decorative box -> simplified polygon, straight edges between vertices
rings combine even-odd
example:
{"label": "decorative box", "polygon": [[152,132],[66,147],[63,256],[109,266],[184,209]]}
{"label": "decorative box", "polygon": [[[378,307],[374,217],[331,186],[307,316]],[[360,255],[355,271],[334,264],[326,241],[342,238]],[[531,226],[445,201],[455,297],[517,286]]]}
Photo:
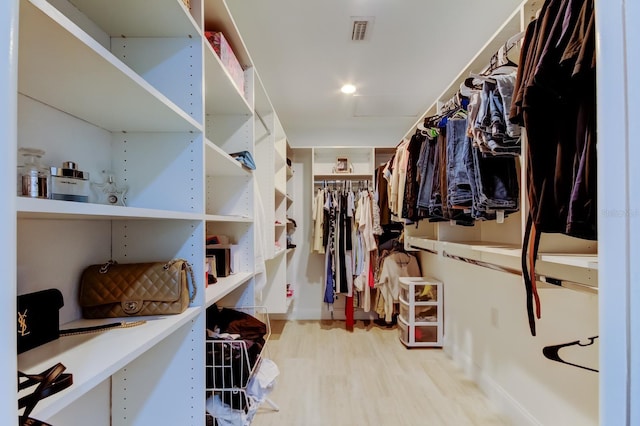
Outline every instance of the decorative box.
{"label": "decorative box", "polygon": [[244,71],[233,51],[231,47],[221,32],[205,31],[205,36],[211,45],[235,83],[240,92],[244,95]]}

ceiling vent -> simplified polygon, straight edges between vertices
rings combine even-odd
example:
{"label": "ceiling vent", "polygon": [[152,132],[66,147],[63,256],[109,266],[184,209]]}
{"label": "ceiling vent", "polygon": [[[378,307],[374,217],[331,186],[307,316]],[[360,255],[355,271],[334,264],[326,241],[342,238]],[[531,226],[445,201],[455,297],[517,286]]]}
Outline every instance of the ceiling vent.
{"label": "ceiling vent", "polygon": [[373,17],[351,17],[351,21],[352,25],[351,30],[351,41],[364,41],[369,39],[369,36],[374,19]]}

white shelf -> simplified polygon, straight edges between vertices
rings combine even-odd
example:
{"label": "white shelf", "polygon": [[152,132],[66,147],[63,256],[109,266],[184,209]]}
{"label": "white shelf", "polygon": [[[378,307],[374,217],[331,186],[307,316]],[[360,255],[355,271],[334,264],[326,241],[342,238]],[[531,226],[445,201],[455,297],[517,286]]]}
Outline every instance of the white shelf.
{"label": "white shelf", "polygon": [[294,175],[292,167],[288,166],[286,168],[286,173],[287,179],[291,178]]}
{"label": "white shelf", "polygon": [[[427,250],[439,255],[444,253],[469,259],[488,263],[500,267],[517,271],[521,271],[521,247],[517,245],[482,241],[464,241],[452,242],[416,237],[407,237],[407,245]],[[578,284],[587,288],[598,288],[598,254],[552,253],[538,253],[538,259],[536,263],[536,271],[538,275]],[[550,288],[554,288],[552,284]]]}
{"label": "white shelf", "polygon": [[238,161],[209,140],[205,140],[205,172],[207,176],[250,176],[251,172],[242,166],[239,161]]}
{"label": "white shelf", "polygon": [[314,175],[314,182],[321,180],[372,180],[373,176],[372,174],[366,174],[344,173],[331,173],[327,174],[318,174]]}
{"label": "white shelf", "polygon": [[253,218],[249,217],[229,215],[205,215],[205,221],[210,222],[238,222],[240,223],[245,222],[250,223],[254,221]]}
{"label": "white shelf", "polygon": [[598,269],[598,254],[559,254],[545,253],[537,255],[540,261],[558,264],[583,268]]}
{"label": "white shelf", "polygon": [[[20,24],[20,45],[30,46],[19,51],[19,92],[23,94],[102,128],[113,131],[145,132],[149,131],[168,132],[202,132],[202,126],[163,95],[72,22],[44,0],[21,1]],[[46,33],[46,44],[41,38]]]}
{"label": "white shelf", "polygon": [[[54,341],[26,352],[18,356],[18,368],[25,373],[38,373],[61,361],[68,369],[64,372],[73,374],[73,386],[40,401],[33,412],[35,418],[49,418],[84,395],[91,389],[141,355],[182,326],[188,323],[200,313],[201,308],[193,307],[178,315],[151,317],[132,317],[125,320],[130,321],[145,319],[146,323],[137,327],[110,330],[105,332],[62,337]],[[61,329],[74,328],[119,321],[123,319],[107,319],[105,320],[81,320],[62,325]],[[27,389],[18,395],[22,396],[28,394],[33,389]]]}
{"label": "white shelf", "polygon": [[216,283],[209,285],[206,289],[206,307],[208,307],[233,291],[251,279],[255,274],[251,272],[240,272],[224,277],[218,277]]}
{"label": "white shelf", "polygon": [[178,212],[174,211],[105,205],[99,204],[21,197],[16,197],[17,214],[18,218],[27,219],[82,219],[107,220],[152,219],[203,220],[203,215],[199,213]]}
{"label": "white shelf", "polygon": [[197,24],[181,0],[154,0],[152,7],[147,3],[128,0],[111,0],[107,2],[96,0],[70,0],[82,13],[86,15],[112,37],[183,37],[200,35]]}
{"label": "white shelf", "polygon": [[274,255],[272,259],[274,259],[286,252],[288,250],[285,248],[279,248],[281,249],[277,249],[274,251]]}
{"label": "white shelf", "polygon": [[226,114],[251,115],[253,111],[243,94],[238,88],[209,43],[205,41],[204,63],[205,67],[205,109],[207,114]]}

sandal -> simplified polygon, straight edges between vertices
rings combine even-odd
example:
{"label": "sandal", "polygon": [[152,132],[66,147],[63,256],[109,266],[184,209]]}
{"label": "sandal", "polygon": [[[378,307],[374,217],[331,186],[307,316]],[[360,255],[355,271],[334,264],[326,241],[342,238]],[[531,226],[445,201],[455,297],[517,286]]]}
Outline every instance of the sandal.
{"label": "sandal", "polygon": [[[45,380],[46,376],[50,374],[57,368],[64,367],[62,364],[59,363],[38,374],[26,374],[18,370],[18,390],[22,390],[37,384]],[[21,382],[20,379],[26,379]]]}
{"label": "sandal", "polygon": [[63,390],[69,387],[73,383],[72,374],[62,374],[66,368],[63,364],[59,363],[39,374],[34,375],[30,375],[19,372],[18,377],[23,377],[27,379],[21,383],[18,383],[18,389],[23,389],[38,384],[32,394],[23,397],[18,400],[19,408],[25,408],[24,412],[19,418],[19,426],[52,426],[44,422],[28,417],[39,401]]}

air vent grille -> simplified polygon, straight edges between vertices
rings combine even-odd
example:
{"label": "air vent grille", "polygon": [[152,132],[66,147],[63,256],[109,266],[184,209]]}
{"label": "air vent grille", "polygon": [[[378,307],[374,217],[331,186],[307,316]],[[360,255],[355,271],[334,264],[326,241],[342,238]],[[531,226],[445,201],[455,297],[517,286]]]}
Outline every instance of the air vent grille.
{"label": "air vent grille", "polygon": [[351,41],[366,41],[370,40],[372,31],[374,26],[375,18],[374,16],[351,16]]}
{"label": "air vent grille", "polygon": [[354,41],[364,41],[369,21],[365,20],[353,20],[352,35],[351,39]]}

